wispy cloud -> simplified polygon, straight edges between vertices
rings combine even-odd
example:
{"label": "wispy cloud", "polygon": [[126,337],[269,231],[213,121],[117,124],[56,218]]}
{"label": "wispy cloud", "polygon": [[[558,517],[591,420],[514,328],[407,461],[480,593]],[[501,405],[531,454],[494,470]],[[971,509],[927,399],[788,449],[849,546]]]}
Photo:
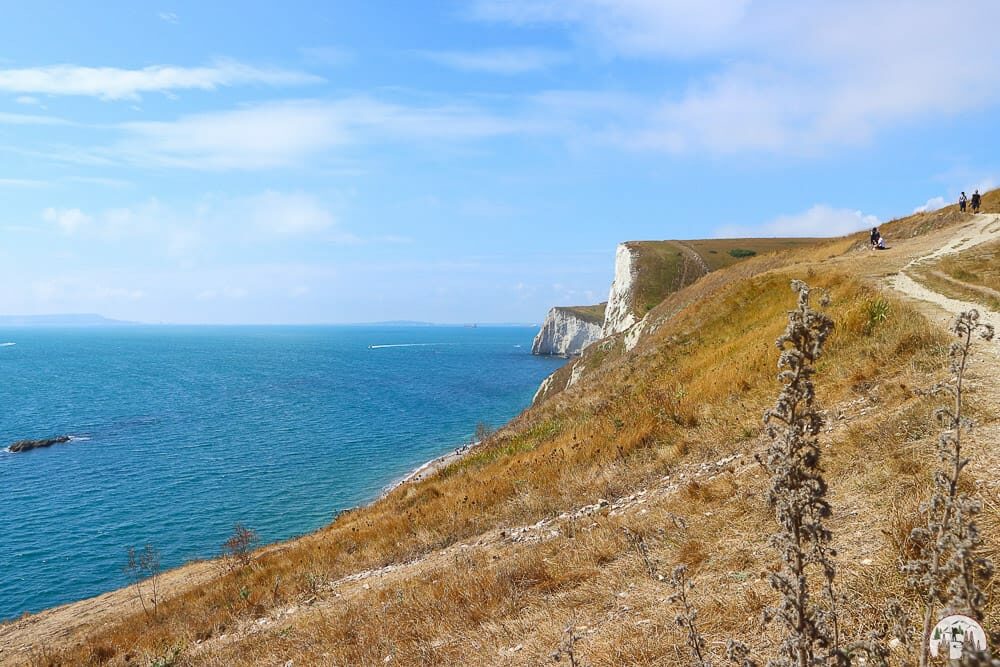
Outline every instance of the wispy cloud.
{"label": "wispy cloud", "polygon": [[298,49],[306,63],[311,65],[338,66],[349,63],[354,60],[354,53],[346,48],[327,45],[328,46],[305,47]]}
{"label": "wispy cloud", "polygon": [[0,124],[19,125],[71,125],[71,122],[61,118],[50,116],[27,114],[0,112]]}
{"label": "wispy cloud", "polygon": [[540,130],[538,123],[521,118],[506,117],[467,105],[412,106],[380,101],[365,96],[331,101],[313,100],[271,103],[225,111],[190,115],[171,122],[139,122],[122,125],[126,138],[110,151],[99,153],[136,164],[222,170],[246,170],[296,166],[309,158],[349,144],[381,142],[459,141],[494,137]]}
{"label": "wispy cloud", "polygon": [[124,188],[133,185],[128,181],[114,178],[91,176],[71,176],[66,179],[69,181],[112,188]]}
{"label": "wispy cloud", "polygon": [[78,243],[89,240],[101,243],[131,241],[142,241],[149,247],[161,250],[169,257],[190,259],[197,250],[227,253],[234,245],[268,247],[277,244],[303,242],[328,245],[355,245],[369,243],[408,243],[410,238],[390,235],[365,237],[344,229],[331,207],[315,195],[301,191],[288,192],[266,190],[256,194],[244,196],[228,196],[209,194],[185,205],[172,205],[155,198],[129,205],[87,212],[79,208],[47,207],[41,213],[41,218],[65,234],[74,234]]}
{"label": "wispy cloud", "polygon": [[895,0],[846,0],[840,3],[790,4],[779,12],[744,0],[711,0],[695,3],[679,0],[481,0],[472,6],[472,18],[524,26],[543,24],[564,28],[574,37],[612,57],[650,59],[681,64],[691,77],[679,88],[675,86],[643,95],[643,113],[630,119],[609,117],[601,138],[625,148],[683,154],[725,154],[755,152],[810,154],[833,147],[864,143],[886,128],[986,109],[1000,103],[1000,43],[942,29],[958,16],[974,16],[981,25],[1000,22],[1000,5],[992,0],[960,0],[949,4]]}
{"label": "wispy cloud", "polygon": [[64,232],[70,234],[74,233],[82,227],[92,222],[93,218],[82,211],[78,208],[64,209],[60,209],[49,207],[42,212],[42,217],[45,221],[54,223]]}
{"label": "wispy cloud", "polygon": [[283,193],[268,190],[263,193],[238,202],[237,207],[245,210],[248,222],[263,231],[283,236],[309,234],[330,229],[337,223],[332,213],[314,197],[303,192]]}
{"label": "wispy cloud", "polygon": [[48,186],[49,182],[41,180],[17,178],[0,178],[0,187],[21,188],[38,188]]}
{"label": "wispy cloud", "polygon": [[520,74],[548,69],[568,61],[567,55],[561,52],[545,49],[517,48],[472,51],[424,51],[418,52],[421,56],[431,61],[456,70],[506,75]]}
{"label": "wispy cloud", "polygon": [[499,21],[520,25],[543,24],[560,24],[578,29],[584,38],[607,50],[628,55],[652,56],[700,53],[718,47],[743,20],[750,4],[749,0],[702,0],[696,3],[685,0],[479,0],[472,5],[470,15],[478,20]]}
{"label": "wispy cloud", "polygon": [[174,24],[179,24],[179,18],[177,14],[173,12],[162,11],[157,13],[157,17],[161,20],[167,23]]}
{"label": "wispy cloud", "polygon": [[715,230],[713,236],[720,238],[769,237],[832,237],[848,234],[879,225],[878,217],[857,210],[842,208],[834,208],[825,204],[818,204],[801,213],[781,216],[758,225],[728,225]]}
{"label": "wispy cloud", "polygon": [[914,208],[913,213],[919,213],[930,212],[938,210],[948,205],[943,196],[929,198],[924,204]]}
{"label": "wispy cloud", "polygon": [[321,78],[307,73],[277,68],[252,66],[232,60],[219,60],[203,67],[183,67],[167,65],[156,65],[138,69],[126,69],[111,67],[91,67],[69,64],[17,69],[0,69],[0,91],[22,94],[39,94],[95,97],[106,100],[139,99],[141,94],[153,92],[167,93],[184,89],[214,90],[220,87],[257,84],[273,86],[306,85],[321,82]]}

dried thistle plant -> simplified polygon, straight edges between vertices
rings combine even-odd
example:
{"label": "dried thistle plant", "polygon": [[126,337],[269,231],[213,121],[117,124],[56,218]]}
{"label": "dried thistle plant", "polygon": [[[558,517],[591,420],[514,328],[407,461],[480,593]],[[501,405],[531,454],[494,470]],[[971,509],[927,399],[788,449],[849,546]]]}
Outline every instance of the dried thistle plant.
{"label": "dried thistle plant", "polygon": [[931,497],[920,506],[927,523],[913,530],[910,536],[918,555],[904,565],[909,584],[919,592],[924,608],[921,639],[920,667],[928,665],[928,641],[936,611],[940,605],[950,611],[966,613],[980,619],[985,598],[982,586],[993,576],[992,562],[976,553],[982,540],[974,519],[983,509],[979,501],[960,491],[960,475],[970,461],[963,454],[962,434],[973,426],[963,414],[965,374],[974,340],[977,336],[990,341],[994,334],[993,326],[979,321],[979,314],[975,309],[959,314],[951,329],[957,338],[949,348],[951,378],[931,391],[949,396],[950,404],[937,410],[935,416],[943,428],[938,441],[938,456],[943,466],[934,473],[934,485]]}
{"label": "dried thistle plant", "polygon": [[691,652],[692,664],[702,667],[711,667],[712,663],[707,658],[707,651],[705,642],[697,627],[697,609],[688,601],[687,592],[694,588],[694,582],[687,577],[687,569],[685,565],[678,565],[673,571],[670,577],[669,582],[674,592],[667,599],[672,603],[679,604],[680,611],[675,619],[678,625],[684,628],[687,634],[687,643]]}
{"label": "dried thistle plant", "polygon": [[[671,587],[672,592],[667,599],[671,604],[678,604],[680,611],[675,618],[676,624],[686,630],[686,641],[691,654],[692,664],[702,667],[711,667],[704,639],[697,627],[698,609],[692,605],[687,595],[694,587],[694,582],[687,577],[687,568],[684,564],[676,566],[670,576],[666,578],[659,572],[659,564],[652,554],[642,535],[631,530],[627,527],[622,527],[623,534],[640,558],[649,577],[658,582],[665,583]],[[682,518],[671,515],[675,526],[686,530],[686,523]]]}
{"label": "dried thistle plant", "polygon": [[576,644],[581,638],[577,631],[577,627],[575,617],[570,624],[565,628],[559,646],[551,655],[554,662],[559,662],[565,657],[571,667],[585,667],[586,663],[583,658],[577,655],[577,651]]}
{"label": "dried thistle plant", "polygon": [[[781,595],[779,604],[767,612],[766,619],[778,618],[785,627],[784,637],[768,664],[777,667],[807,667],[841,660],[834,579],[836,571],[832,560],[836,553],[830,546],[832,536],[824,521],[832,514],[826,498],[827,486],[822,474],[818,438],[824,421],[814,404],[815,395],[812,378],[824,344],[833,329],[833,322],[828,316],[812,309],[809,302],[810,288],[803,282],[794,280],[791,287],[798,295],[797,308],[788,313],[788,326],[775,343],[780,350],[778,379],[784,385],[773,408],[764,414],[765,431],[771,442],[765,453],[756,457],[772,477],[767,499],[779,526],[769,542],[779,552],[780,570],[770,575],[770,584]],[[826,607],[821,606],[812,599],[808,575],[818,568],[825,581]]]}
{"label": "dried thistle plant", "polygon": [[730,639],[727,644],[727,659],[739,667],[758,667],[758,663],[752,658],[750,650],[743,642]]}

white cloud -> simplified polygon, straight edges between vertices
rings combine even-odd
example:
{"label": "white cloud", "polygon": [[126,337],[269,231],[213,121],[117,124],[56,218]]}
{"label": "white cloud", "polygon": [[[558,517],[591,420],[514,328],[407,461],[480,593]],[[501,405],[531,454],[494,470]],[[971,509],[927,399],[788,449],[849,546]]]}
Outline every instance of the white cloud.
{"label": "white cloud", "polygon": [[502,21],[521,25],[552,23],[568,25],[580,29],[586,39],[614,52],[641,56],[697,53],[717,46],[729,38],[733,29],[740,25],[750,4],[749,0],[701,0],[695,3],[688,0],[481,0],[473,5],[472,16],[481,20]]}
{"label": "white cloud", "polygon": [[149,249],[151,258],[159,258],[188,265],[208,261],[218,261],[219,256],[229,256],[237,248],[255,247],[265,250],[304,243],[316,246],[337,246],[379,243],[407,243],[410,239],[389,235],[360,236],[344,229],[329,206],[319,198],[306,192],[284,192],[269,190],[253,195],[233,197],[218,195],[206,195],[184,206],[171,205],[154,198],[133,205],[87,212],[77,208],[45,208],[40,216],[67,234],[75,234],[74,245],[79,248],[86,242],[101,244],[138,244]]}
{"label": "white cloud", "polygon": [[113,188],[123,188],[128,187],[132,184],[126,180],[105,177],[85,176],[71,176],[66,180],[92,185],[96,185]]}
{"label": "white cloud", "polygon": [[930,199],[924,204],[913,209],[913,213],[919,213],[930,212],[938,210],[948,205],[943,196],[938,196]]}
{"label": "white cloud", "polygon": [[68,121],[57,117],[38,115],[0,112],[0,124],[21,125],[67,125],[72,124]]}
{"label": "white cloud", "polygon": [[312,103],[277,103],[228,111],[185,116],[173,122],[142,122],[125,124],[124,129],[129,136],[119,147],[119,152],[132,162],[210,169],[253,169],[289,166],[304,158],[348,141],[348,135],[340,117],[324,105]]}
{"label": "white cloud", "polygon": [[107,100],[138,99],[142,93],[157,92],[166,93],[183,89],[214,90],[220,87],[257,84],[277,86],[310,84],[321,82],[321,78],[306,73],[276,68],[261,68],[230,60],[219,60],[203,67],[182,67],[166,65],[156,65],[138,69],[125,69],[110,67],[91,67],[69,64],[17,69],[0,69],[0,91],[15,93],[90,96]]}
{"label": "white cloud", "polygon": [[834,208],[825,204],[816,204],[803,213],[780,216],[772,220],[756,226],[727,225],[718,229],[712,235],[718,238],[794,237],[832,237],[848,234],[879,225],[879,219],[875,216],[856,210],[841,208]]}
{"label": "white cloud", "polygon": [[59,228],[65,232],[70,234],[74,233],[83,226],[92,222],[93,218],[83,212],[79,208],[65,209],[59,209],[50,207],[43,210],[42,215],[43,220],[57,224]]}
{"label": "white cloud", "polygon": [[479,0],[472,13],[475,18],[521,25],[548,24],[564,27],[574,35],[616,57],[635,57],[681,62],[692,75],[681,87],[662,91],[659,100],[643,99],[643,112],[635,117],[610,117],[601,139],[627,148],[683,153],[777,152],[807,154],[837,146],[862,143],[881,130],[987,108],[1000,103],[1000,41],[969,38],[965,31],[943,29],[963,17],[974,17],[978,25],[1000,23],[1000,4],[992,0],[959,0],[949,3],[896,0],[846,0],[836,3],[789,3],[781,8],[738,0],[713,0],[697,3],[680,0]]}
{"label": "white cloud", "polygon": [[217,289],[212,289],[204,290],[196,295],[196,299],[200,301],[229,300],[241,300],[246,298],[249,293],[245,288],[239,287],[231,287],[227,286]]}
{"label": "white cloud", "polygon": [[137,301],[144,298],[145,294],[144,290],[127,288],[99,286],[94,289],[94,297],[99,300],[126,301]]}
{"label": "white cloud", "polygon": [[567,58],[566,54],[546,49],[511,48],[476,51],[445,51],[419,52],[422,56],[433,62],[461,71],[478,72],[506,75],[520,74],[548,69],[565,62]]}
{"label": "white cloud", "polygon": [[35,97],[31,96],[22,95],[15,98],[15,102],[19,104],[31,106],[36,106],[41,103],[39,99]]}
{"label": "white cloud", "polygon": [[341,47],[333,46],[321,46],[317,47],[306,47],[298,50],[308,64],[328,66],[338,66],[346,64],[350,62],[354,59],[354,54],[349,50]]}
{"label": "white cloud", "polygon": [[25,188],[35,188],[48,186],[50,183],[40,180],[16,178],[0,178],[0,187]]}
{"label": "white cloud", "polygon": [[259,229],[279,235],[291,235],[308,234],[325,230],[334,226],[336,221],[334,217],[315,197],[301,192],[288,194],[271,191],[267,191],[261,194],[239,202],[238,207],[247,209],[249,220]]}
{"label": "white cloud", "polygon": [[487,138],[523,132],[539,131],[541,123],[499,116],[475,107],[456,104],[417,107],[385,102],[365,97],[352,97],[334,101],[308,100],[265,104],[226,111],[185,116],[173,122],[136,122],[123,125],[127,138],[111,150],[111,154],[135,164],[223,170],[230,169],[264,169],[299,165],[308,158],[348,144],[387,141],[422,142],[439,140],[456,141]]}
{"label": "white cloud", "polygon": [[179,18],[177,14],[173,12],[162,11],[157,14],[159,19],[165,22],[173,24],[179,24]]}

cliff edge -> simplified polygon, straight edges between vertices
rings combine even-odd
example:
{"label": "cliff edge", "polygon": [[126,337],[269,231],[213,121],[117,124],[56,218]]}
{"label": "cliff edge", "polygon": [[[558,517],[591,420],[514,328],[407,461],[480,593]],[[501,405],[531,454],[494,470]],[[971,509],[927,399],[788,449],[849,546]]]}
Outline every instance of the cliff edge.
{"label": "cliff edge", "polygon": [[575,356],[580,355],[585,348],[602,337],[606,303],[593,306],[554,307],[549,311],[541,328],[534,340],[531,354],[540,355]]}

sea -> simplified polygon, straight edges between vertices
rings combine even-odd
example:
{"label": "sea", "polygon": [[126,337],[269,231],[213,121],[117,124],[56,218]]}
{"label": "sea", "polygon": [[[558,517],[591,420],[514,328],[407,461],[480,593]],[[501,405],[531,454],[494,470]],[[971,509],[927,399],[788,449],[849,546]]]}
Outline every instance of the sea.
{"label": "sea", "polygon": [[[530,355],[534,327],[356,326],[256,326],[232,327],[123,326],[119,327],[0,329],[0,620],[92,596],[127,584],[123,569],[128,548],[151,544],[160,552],[164,568],[217,555],[237,522],[256,530],[265,543],[308,533],[332,521],[341,511],[372,501],[388,486],[424,462],[472,440],[478,423],[499,427],[528,406],[537,387],[563,361]],[[71,442],[15,454],[3,451],[12,442],[66,434]]]}

